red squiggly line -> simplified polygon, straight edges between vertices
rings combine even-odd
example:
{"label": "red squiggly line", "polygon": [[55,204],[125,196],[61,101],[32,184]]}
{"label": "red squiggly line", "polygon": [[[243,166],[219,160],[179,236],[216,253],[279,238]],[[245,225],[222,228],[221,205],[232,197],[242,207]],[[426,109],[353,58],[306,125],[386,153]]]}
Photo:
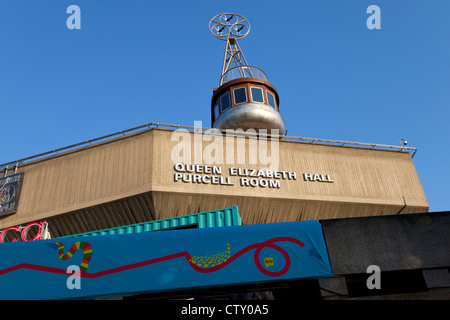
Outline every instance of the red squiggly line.
{"label": "red squiggly line", "polygon": [[[110,269],[94,273],[88,273],[85,271],[81,270],[80,275],[82,277],[91,279],[100,277],[137,268],[177,258],[184,257],[193,269],[202,273],[210,273],[223,268],[242,255],[251,250],[255,249],[254,260],[257,267],[263,274],[274,277],[280,276],[286,273],[290,267],[290,258],[288,253],[284,249],[279,246],[274,244],[274,242],[286,241],[295,243],[303,248],[304,243],[294,238],[288,237],[277,237],[266,241],[247,246],[248,247],[242,249],[221,264],[210,268],[201,268],[194,263],[190,262],[191,256],[185,251],[161,257],[140,262]],[[262,266],[259,260],[259,255],[261,250],[266,247],[273,248],[281,253],[285,259],[285,265],[283,269],[277,272],[271,272]],[[26,269],[49,272],[63,274],[67,274],[66,269],[55,268],[24,263],[15,266],[0,270],[0,276],[20,269]]]}
{"label": "red squiggly line", "polygon": [[[269,276],[273,276],[275,277],[280,276],[286,273],[290,266],[290,258],[287,252],[282,248],[272,243],[282,241],[287,241],[295,243],[302,247],[304,246],[304,243],[294,238],[288,237],[276,237],[261,243],[257,243],[246,247],[242,249],[228,259],[228,260],[221,264],[210,268],[201,268],[196,265],[191,263],[191,265],[195,270],[199,272],[206,273],[213,272],[224,267],[230,263],[235,260],[243,254],[251,250],[256,249],[254,257],[255,264],[261,272]],[[261,250],[266,247],[270,247],[281,252],[284,256],[286,265],[283,269],[277,272],[271,272],[264,268],[261,264],[259,260],[259,255]]]}

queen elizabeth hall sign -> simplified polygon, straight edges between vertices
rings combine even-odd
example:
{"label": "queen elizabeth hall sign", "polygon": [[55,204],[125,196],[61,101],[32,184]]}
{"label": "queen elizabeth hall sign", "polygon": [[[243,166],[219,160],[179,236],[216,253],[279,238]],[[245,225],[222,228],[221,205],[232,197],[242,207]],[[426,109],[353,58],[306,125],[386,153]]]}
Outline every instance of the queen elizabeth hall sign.
{"label": "queen elizabeth hall sign", "polygon": [[[222,286],[311,278],[324,278],[333,277],[320,224],[317,220],[266,224],[200,229],[194,229],[147,233],[66,238],[28,242],[5,243],[0,245],[0,287],[9,289],[0,291],[0,299],[58,299],[89,298],[169,291],[177,291]],[[78,286],[71,286],[69,282],[77,277]],[[70,270],[79,270],[77,275]]]}
{"label": "queen elizabeth hall sign", "polygon": [[[239,186],[244,187],[250,187],[275,188],[279,189],[281,186],[281,180],[297,180],[297,173],[294,171],[272,170],[268,169],[241,168],[232,167],[228,169],[228,176],[222,175],[227,170],[222,170],[221,166],[198,165],[178,163],[174,165],[174,182],[193,183],[202,184],[225,185],[233,186],[235,182],[231,178],[239,178]],[[304,181],[333,182],[329,174],[305,173],[302,174]]]}

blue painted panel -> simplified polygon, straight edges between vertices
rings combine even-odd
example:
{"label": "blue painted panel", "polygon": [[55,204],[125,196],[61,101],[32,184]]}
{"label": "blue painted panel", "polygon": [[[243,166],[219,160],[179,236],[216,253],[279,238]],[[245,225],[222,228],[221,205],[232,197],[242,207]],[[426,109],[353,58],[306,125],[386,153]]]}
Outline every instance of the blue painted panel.
{"label": "blue painted panel", "polygon": [[[295,222],[182,230],[159,232],[52,239],[27,242],[4,243],[0,245],[0,299],[57,299],[88,298],[190,289],[309,278],[324,278],[333,276],[331,270],[320,223],[316,221]],[[72,264],[81,268],[78,278],[67,271]]]}

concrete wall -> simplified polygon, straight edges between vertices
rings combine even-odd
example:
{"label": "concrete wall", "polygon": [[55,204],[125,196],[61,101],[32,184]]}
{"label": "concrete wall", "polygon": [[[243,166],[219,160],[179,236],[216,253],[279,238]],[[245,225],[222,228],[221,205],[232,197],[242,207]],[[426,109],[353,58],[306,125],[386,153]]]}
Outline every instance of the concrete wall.
{"label": "concrete wall", "polygon": [[[323,220],[322,225],[334,278],[320,280],[323,297],[338,299],[353,297],[350,287],[355,284],[360,286],[362,294],[367,298],[398,299],[450,299],[450,212],[429,213],[372,217],[349,219]],[[379,266],[381,273],[381,289],[364,290],[365,282],[374,272],[367,273],[367,268],[371,265]],[[388,291],[385,286],[391,286]],[[352,298],[358,298],[357,294]]]}
{"label": "concrete wall", "polygon": [[[0,220],[0,229],[34,221],[47,220],[53,236],[60,236],[84,232],[199,212],[215,210],[238,205],[244,224],[386,215],[398,213],[428,212],[428,204],[410,154],[406,152],[280,140],[276,157],[271,155],[272,141],[267,141],[268,152],[271,156],[270,164],[264,164],[259,154],[263,140],[236,137],[228,141],[225,136],[209,135],[196,136],[187,130],[184,139],[174,138],[174,131],[165,129],[150,129],[126,136],[105,141],[19,166],[19,171],[24,172],[23,186],[17,212]],[[183,172],[175,169],[173,154],[177,147],[190,156],[186,164],[199,165],[200,172]],[[277,187],[243,185],[241,178],[275,183]],[[175,173],[206,178],[203,182],[183,182],[180,177],[176,182]],[[272,169],[272,177],[251,176],[266,168]],[[208,161],[214,161],[208,165],[220,167],[221,174],[207,173]],[[257,143],[256,164],[251,162],[251,143]],[[226,184],[213,183],[213,178],[231,182]],[[245,154],[244,163],[240,163],[238,155]],[[237,171],[247,172],[246,176],[239,175]],[[224,153],[219,155],[220,146]]]}

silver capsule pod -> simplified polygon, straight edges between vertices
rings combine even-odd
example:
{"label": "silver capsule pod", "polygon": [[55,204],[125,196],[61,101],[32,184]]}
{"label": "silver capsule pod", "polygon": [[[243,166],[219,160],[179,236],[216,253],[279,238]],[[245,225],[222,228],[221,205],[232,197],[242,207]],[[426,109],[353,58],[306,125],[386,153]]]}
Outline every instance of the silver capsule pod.
{"label": "silver capsule pod", "polygon": [[261,129],[278,129],[279,135],[285,135],[286,131],[283,119],[279,111],[279,98],[278,93],[274,86],[265,80],[257,78],[243,77],[226,82],[214,91],[211,103],[211,122],[213,128],[222,129],[244,129],[242,130],[254,129],[257,131]]}

